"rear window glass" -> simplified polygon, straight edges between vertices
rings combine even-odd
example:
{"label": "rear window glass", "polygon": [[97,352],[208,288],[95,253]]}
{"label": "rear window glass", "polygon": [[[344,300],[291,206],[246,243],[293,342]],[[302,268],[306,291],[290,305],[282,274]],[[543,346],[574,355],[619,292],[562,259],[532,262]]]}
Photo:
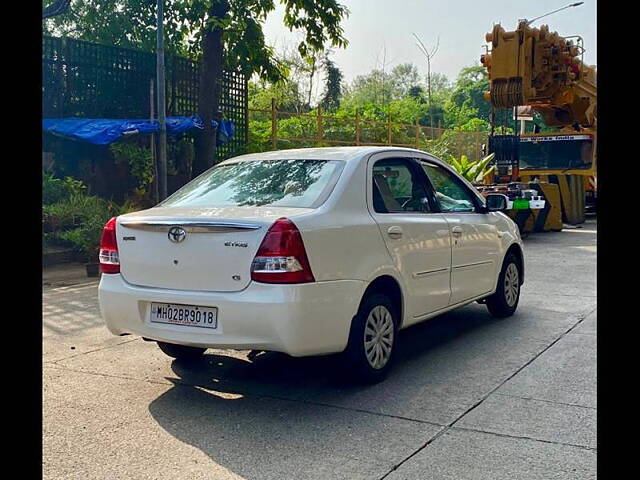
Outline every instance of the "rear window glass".
{"label": "rear window glass", "polygon": [[315,208],[325,200],[335,184],[343,167],[344,162],[340,161],[286,159],[282,160],[248,161],[223,165],[213,168],[184,186],[159,205],[163,206],[271,206]]}

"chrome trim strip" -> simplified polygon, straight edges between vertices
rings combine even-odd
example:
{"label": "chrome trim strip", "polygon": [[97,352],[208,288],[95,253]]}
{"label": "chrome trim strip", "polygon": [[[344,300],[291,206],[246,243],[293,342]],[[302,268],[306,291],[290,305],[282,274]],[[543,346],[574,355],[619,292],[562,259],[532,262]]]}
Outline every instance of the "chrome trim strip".
{"label": "chrome trim strip", "polygon": [[418,272],[414,272],[413,275],[414,278],[418,278],[426,276],[433,274],[438,273],[448,272],[450,269],[446,267],[444,268],[437,269],[426,271]]}
{"label": "chrome trim strip", "polygon": [[193,220],[180,219],[162,220],[140,220],[133,219],[120,221],[120,225],[129,228],[150,231],[168,231],[171,227],[178,226],[184,228],[187,232],[194,233],[219,232],[243,230],[257,230],[263,227],[260,225],[251,223],[229,222]]}
{"label": "chrome trim strip", "polygon": [[452,269],[458,269],[471,268],[483,265],[489,264],[493,264],[495,262],[491,261],[481,261],[483,262],[478,262],[469,264],[461,265],[452,267]]}

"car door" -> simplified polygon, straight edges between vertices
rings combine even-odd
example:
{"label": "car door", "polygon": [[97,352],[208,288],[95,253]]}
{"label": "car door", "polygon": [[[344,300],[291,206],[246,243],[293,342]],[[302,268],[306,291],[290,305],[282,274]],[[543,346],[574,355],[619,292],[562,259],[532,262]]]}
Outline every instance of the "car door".
{"label": "car door", "polygon": [[449,225],[452,236],[451,305],[488,293],[495,287],[497,264],[500,260],[501,243],[496,221],[489,213],[484,213],[480,199],[456,173],[434,162],[422,160],[420,162],[435,192],[440,211]]}
{"label": "car door", "polygon": [[405,325],[413,323],[428,314],[448,306],[450,293],[451,237],[448,224],[443,215],[434,211],[435,203],[432,195],[428,195],[426,177],[414,160],[391,153],[381,153],[371,157],[368,163],[368,182],[370,186],[369,209],[379,228],[388,250],[405,283],[405,303],[407,310]]}

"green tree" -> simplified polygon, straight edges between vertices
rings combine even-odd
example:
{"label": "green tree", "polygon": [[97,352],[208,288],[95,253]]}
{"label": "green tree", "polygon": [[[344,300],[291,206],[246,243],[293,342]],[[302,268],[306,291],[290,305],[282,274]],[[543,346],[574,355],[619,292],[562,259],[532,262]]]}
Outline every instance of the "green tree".
{"label": "green tree", "polygon": [[391,85],[388,79],[388,75],[377,69],[375,69],[365,75],[360,75],[355,78],[345,88],[344,95],[344,100],[347,105],[353,105],[361,107],[368,104],[379,105],[383,105],[383,98],[389,98],[391,94]]}
{"label": "green tree", "polygon": [[[427,125],[435,127],[445,125],[445,105],[449,98],[450,97],[452,88],[448,79],[444,74],[433,72],[431,74],[431,103],[430,108],[425,115],[426,116],[419,121],[423,125]],[[431,125],[431,121],[433,118],[433,125]]]}
{"label": "green tree", "polygon": [[391,83],[392,99],[397,99],[405,97],[409,95],[411,88],[419,84],[420,78],[417,68],[414,64],[408,63],[404,63],[396,66],[391,70],[389,78]]}
{"label": "green tree", "polygon": [[448,78],[445,74],[440,73],[436,72],[431,72],[431,88],[433,97],[441,96],[444,94],[450,94],[452,88]]}
{"label": "green tree", "polygon": [[271,101],[274,99],[279,110],[299,113],[305,110],[304,93],[300,91],[299,86],[296,82],[287,79],[277,82],[269,82],[262,80],[254,81],[250,81],[248,85],[248,92],[249,108],[259,110],[269,110],[271,107]]}
{"label": "green tree", "polygon": [[374,69],[367,74],[358,76],[345,88],[344,97],[346,103],[355,105],[362,108],[370,104],[381,108],[390,102],[410,96],[412,88],[420,84],[419,74],[415,65],[408,63],[404,63],[396,66],[389,72],[378,69]]}
{"label": "green tree", "polygon": [[[198,16],[200,23],[196,35],[201,40],[202,52],[199,106],[198,112],[205,122],[205,131],[197,137],[194,174],[202,172],[212,164],[214,156],[215,140],[209,121],[217,119],[220,94],[220,86],[225,50],[227,54],[226,64],[231,68],[238,67],[247,75],[257,74],[262,77],[277,80],[283,76],[271,48],[266,45],[262,27],[268,13],[275,9],[275,2],[271,0],[191,0],[190,5],[198,4],[201,10]],[[298,51],[303,58],[308,58],[310,52],[322,50],[327,43],[337,47],[346,46],[347,42],[340,24],[349,11],[335,0],[279,0],[285,7],[284,24],[290,30],[299,29],[304,35],[298,45]]]}
{"label": "green tree", "polygon": [[343,75],[341,71],[331,59],[327,56],[326,56],[323,63],[323,67],[325,71],[325,88],[322,101],[323,108],[327,110],[337,110],[339,107],[342,94],[342,81]]}
{"label": "green tree", "polygon": [[[156,49],[156,0],[72,0],[68,12],[43,21],[43,33],[48,35],[63,36],[126,48],[140,49],[151,52]],[[194,41],[189,39],[194,29],[189,25],[186,16],[182,15],[185,0],[165,0],[165,50],[168,55],[188,55],[195,50]],[[43,0],[43,5],[49,4],[52,0]]]}
{"label": "green tree", "polygon": [[413,98],[419,100],[423,100],[424,98],[424,90],[422,86],[420,85],[413,85],[409,90],[408,95]]}
{"label": "green tree", "polygon": [[484,99],[483,95],[489,88],[489,82],[486,71],[483,66],[470,66],[462,69],[451,92],[450,96],[445,105],[445,112],[446,126],[453,127],[464,124],[473,118],[480,118],[488,122],[490,121],[490,103]]}

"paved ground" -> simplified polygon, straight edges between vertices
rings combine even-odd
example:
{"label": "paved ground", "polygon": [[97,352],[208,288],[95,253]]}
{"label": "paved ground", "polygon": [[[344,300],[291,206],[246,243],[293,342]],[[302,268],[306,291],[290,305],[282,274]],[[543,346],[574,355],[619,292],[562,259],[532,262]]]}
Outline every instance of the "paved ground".
{"label": "paved ground", "polygon": [[155,345],[135,337],[112,337],[103,326],[98,313],[95,282],[60,287],[51,274],[44,291],[44,478],[157,479],[474,479],[588,479],[596,477],[596,223],[590,220],[580,228],[557,233],[535,234],[526,239],[526,281],[517,315],[505,320],[490,319],[484,306],[474,304],[401,332],[398,364],[387,382],[371,387],[352,387],[333,379],[330,372],[337,367],[331,358],[294,359],[267,353],[249,362],[245,352],[226,353],[210,350],[201,363],[187,367],[165,357]]}

